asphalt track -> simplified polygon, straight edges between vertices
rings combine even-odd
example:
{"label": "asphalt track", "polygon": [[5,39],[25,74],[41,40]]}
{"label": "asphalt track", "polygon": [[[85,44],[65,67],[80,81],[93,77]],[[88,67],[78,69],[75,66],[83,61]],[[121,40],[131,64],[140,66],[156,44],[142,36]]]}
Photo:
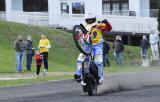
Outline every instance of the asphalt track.
{"label": "asphalt track", "polygon": [[[99,91],[97,96],[87,96],[89,95],[83,93],[81,87],[81,85],[77,83],[72,79],[68,79],[70,80],[56,81],[54,81],[42,83],[33,84],[29,85],[25,85],[12,87],[8,87],[0,88],[0,102],[160,102],[160,85],[150,87],[150,86],[138,88],[136,90],[135,86],[133,89],[135,90],[132,90],[132,88],[128,89],[126,87],[126,89],[121,87],[119,90],[113,90],[111,87],[109,92],[109,88],[108,88],[104,86],[109,86],[105,81],[98,89]],[[122,76],[118,76],[118,78],[123,77],[124,77],[123,74]]]}

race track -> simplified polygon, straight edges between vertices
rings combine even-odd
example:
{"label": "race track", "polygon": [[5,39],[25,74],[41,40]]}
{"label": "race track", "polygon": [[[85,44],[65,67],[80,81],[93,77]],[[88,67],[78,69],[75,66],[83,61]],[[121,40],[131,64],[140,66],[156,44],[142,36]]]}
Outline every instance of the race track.
{"label": "race track", "polygon": [[41,83],[29,85],[27,85],[12,87],[0,88],[0,102],[160,102],[160,86],[154,87],[149,87],[138,90],[130,90],[114,92],[105,92],[105,88],[102,94],[100,91],[99,94],[96,96],[88,96],[88,95],[83,93],[80,85],[73,80],[70,79],[70,80],[46,82],[45,83]]}

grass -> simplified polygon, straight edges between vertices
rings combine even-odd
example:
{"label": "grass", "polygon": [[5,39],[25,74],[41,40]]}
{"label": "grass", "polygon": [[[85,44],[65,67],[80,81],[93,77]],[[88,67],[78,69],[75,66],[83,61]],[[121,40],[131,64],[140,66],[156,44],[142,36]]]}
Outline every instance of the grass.
{"label": "grass", "polygon": [[[7,74],[14,74],[15,72],[15,51],[13,47],[13,43],[16,38],[18,34],[22,34],[26,38],[27,35],[32,35],[32,36],[34,47],[37,47],[40,39],[40,32],[44,32],[47,36],[51,43],[52,48],[50,49],[49,56],[49,71],[54,72],[74,72],[76,67],[76,60],[79,53],[80,53],[76,47],[72,38],[72,34],[64,31],[51,28],[45,27],[34,26],[17,23],[2,21],[0,21],[0,73]],[[124,61],[125,64],[122,66],[118,66],[114,64],[113,53],[113,49],[111,49],[109,56],[111,63],[111,67],[109,68],[104,68],[106,74],[107,73],[121,73],[126,72],[124,73],[133,72],[141,72],[145,71],[160,70],[157,68],[144,68],[139,65],[135,65],[135,66],[127,64],[125,63],[128,61],[133,61],[131,60],[140,61],[140,48],[138,47],[129,46],[125,46],[125,50],[123,55]],[[61,76],[47,77],[43,77],[31,79],[20,80],[0,81],[0,86],[21,84],[32,83],[50,80],[55,80],[60,79],[69,78],[72,76],[70,75],[63,75]],[[35,73],[36,66],[35,68],[35,63],[33,60],[32,67],[32,69]],[[25,69],[25,64],[26,59],[24,57],[24,62],[23,69]]]}
{"label": "grass", "polygon": [[[34,47],[37,47],[40,39],[40,35],[39,34],[40,32],[44,32],[47,36],[51,43],[52,48],[50,49],[49,56],[49,71],[73,71],[75,67],[76,59],[79,53],[72,39],[72,34],[65,32],[61,30],[54,29],[45,27],[40,27],[28,25],[21,24],[17,23],[7,22],[1,21],[0,24],[0,43],[1,41],[0,48],[0,53],[1,51],[0,58],[0,73],[15,73],[15,51],[13,47],[13,43],[16,38],[18,34],[23,34],[25,37],[25,39],[27,35],[32,35],[33,43],[34,43]],[[35,67],[35,62],[33,62],[32,68],[34,71]],[[23,66],[25,70],[25,58],[24,60],[24,64]]]}
{"label": "grass", "polygon": [[[9,74],[14,75],[15,73],[15,51],[13,47],[13,43],[16,38],[18,34],[22,34],[26,38],[27,35],[32,35],[32,36],[34,47],[37,47],[40,39],[40,32],[44,32],[47,36],[51,43],[52,48],[50,49],[49,56],[49,71],[60,72],[72,72],[75,70],[76,64],[76,59],[79,53],[72,39],[72,34],[64,31],[51,28],[45,27],[34,26],[17,23],[2,21],[0,21],[0,53],[1,51],[0,58],[0,74],[3,75],[5,74],[9,76]],[[21,84],[32,83],[50,80],[56,80],[60,79],[71,78],[72,75],[59,75],[61,76],[44,77],[29,79],[16,80],[0,81],[0,86],[16,85]],[[35,63],[33,60],[32,67],[33,72],[35,72],[36,66],[35,68]],[[25,66],[26,60],[24,57],[23,67],[24,71],[26,69]]]}
{"label": "grass", "polygon": [[[49,71],[57,71],[59,72],[74,71],[76,66],[76,60],[79,53],[80,53],[76,47],[72,38],[72,34],[64,31],[46,27],[41,27],[28,25],[10,22],[1,21],[0,24],[0,43],[1,41],[0,48],[0,53],[1,51],[0,58],[0,73],[15,73],[15,51],[13,47],[13,43],[16,38],[18,34],[23,34],[25,37],[25,39],[27,35],[32,35],[32,36],[34,47],[37,47],[40,39],[40,35],[39,34],[40,32],[44,32],[47,36],[51,43],[52,48],[50,49],[49,56]],[[125,49],[123,56],[125,62],[131,60],[139,60],[140,58],[140,48],[138,47],[126,46]],[[111,49],[109,57],[111,61],[111,64],[114,64],[113,53],[113,49]],[[35,70],[35,63],[33,60],[32,69]],[[23,67],[25,70],[25,66],[26,60],[24,57],[24,63]]]}

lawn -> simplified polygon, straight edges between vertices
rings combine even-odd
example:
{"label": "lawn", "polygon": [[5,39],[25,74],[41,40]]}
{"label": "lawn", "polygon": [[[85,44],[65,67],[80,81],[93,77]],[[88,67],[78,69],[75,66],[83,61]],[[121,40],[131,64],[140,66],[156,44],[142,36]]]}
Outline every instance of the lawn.
{"label": "lawn", "polygon": [[[14,74],[15,72],[15,51],[13,47],[13,43],[16,38],[18,34],[22,34],[26,38],[27,35],[32,35],[32,36],[34,47],[37,47],[40,39],[40,32],[44,32],[47,36],[51,43],[52,48],[50,49],[49,56],[49,71],[52,72],[74,72],[76,67],[76,60],[79,53],[80,53],[76,47],[72,38],[72,34],[65,31],[52,28],[36,26],[27,25],[18,23],[8,22],[4,21],[0,21],[0,53],[1,51],[0,58],[0,74]],[[125,50],[123,55],[124,59],[124,65],[122,66],[118,66],[114,64],[113,53],[113,49],[111,49],[109,56],[111,63],[111,67],[109,68],[104,68],[104,72],[108,74],[117,73],[139,72],[158,70],[160,69],[158,68],[144,68],[137,64],[138,65],[127,64],[129,60],[130,61],[134,61],[132,60],[139,62],[141,61],[140,52],[140,48],[138,47],[129,46],[125,46]],[[38,82],[42,81],[58,79],[70,78],[73,76],[71,75],[64,75],[60,76],[51,77],[43,78],[39,78],[11,81],[0,81],[0,86],[8,85],[12,85],[29,83]],[[33,60],[32,67],[32,71],[35,72],[35,63]],[[23,68],[25,71],[25,66],[26,60],[24,57],[24,63]],[[111,46],[112,48],[112,44],[110,42]]]}
{"label": "lawn", "polygon": [[[13,43],[16,38],[18,34],[22,34],[26,38],[27,35],[32,35],[33,43],[35,48],[36,47],[37,48],[39,40],[40,40],[40,32],[44,32],[47,36],[51,43],[52,48],[50,49],[49,56],[49,71],[59,71],[57,72],[66,71],[74,71],[74,70],[76,66],[76,59],[79,53],[80,53],[76,47],[72,38],[72,34],[65,31],[55,29],[46,27],[33,26],[29,25],[22,24],[10,22],[1,21],[0,24],[0,53],[1,51],[0,58],[0,73],[15,73],[15,51],[13,47]],[[140,60],[140,48],[138,47],[129,46],[125,46],[125,50],[123,55],[124,59],[125,62],[131,60]],[[113,55],[113,49],[111,49],[110,53],[109,57],[110,55],[111,64],[114,64]],[[33,70],[35,70],[35,63],[33,60],[32,69]],[[25,66],[26,60],[24,56],[24,63],[23,67],[25,70]]]}
{"label": "lawn", "polygon": [[[0,24],[0,43],[1,41],[0,48],[1,49],[0,52],[1,52],[0,57],[0,73],[15,73],[15,51],[13,47],[13,43],[16,38],[17,35],[19,34],[23,34],[25,37],[25,39],[28,34],[32,35],[34,46],[35,47],[37,47],[40,39],[40,32],[44,32],[47,36],[51,43],[52,48],[50,49],[49,56],[49,71],[73,71],[75,67],[76,59],[79,53],[72,39],[72,34],[64,31],[51,28],[43,27],[39,27],[28,25],[21,24],[17,23],[7,22],[1,21]],[[33,60],[32,70],[36,69],[35,68],[35,63]],[[25,70],[25,57],[24,59],[24,64],[23,66]]]}

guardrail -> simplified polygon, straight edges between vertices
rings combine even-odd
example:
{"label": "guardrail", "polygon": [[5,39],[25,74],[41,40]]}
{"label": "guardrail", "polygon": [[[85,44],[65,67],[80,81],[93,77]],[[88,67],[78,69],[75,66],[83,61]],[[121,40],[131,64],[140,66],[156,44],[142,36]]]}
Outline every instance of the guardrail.
{"label": "guardrail", "polygon": [[[43,12],[13,12],[6,14],[4,13],[6,12],[0,12],[0,18],[4,20],[12,21],[17,22],[28,24],[45,26],[62,27],[69,29],[72,29],[74,25],[80,24],[81,23],[85,23],[84,19],[84,15],[83,14],[79,15],[75,14],[71,15],[67,14],[58,14]],[[113,27],[113,31],[131,32],[136,33],[151,33],[149,32],[153,29],[157,30],[157,20],[156,18],[146,17],[127,16],[112,15],[97,15],[97,20],[99,20],[108,19],[110,23],[111,23]]]}
{"label": "guardrail", "polygon": [[33,13],[29,12],[25,12],[25,14],[28,14],[28,24],[36,25],[40,25],[47,26],[49,25],[49,14],[47,13],[35,12]]}
{"label": "guardrail", "polygon": [[[102,14],[105,15],[113,15],[126,16],[136,16],[136,12],[135,11],[125,10],[119,10],[115,11],[116,10],[112,11],[102,11]],[[140,14],[143,14],[140,16],[145,16],[143,15],[144,13],[146,17],[146,14],[151,17],[158,17],[158,9],[142,9],[144,10],[140,10]]]}
{"label": "guardrail", "polygon": [[137,17],[129,16],[131,17],[127,16],[117,16],[109,15],[111,16],[107,15],[109,16],[102,15],[101,18],[102,19],[108,18],[108,19],[111,23],[113,27],[113,31],[131,32],[133,32],[133,34],[138,33],[150,33],[152,29],[156,30],[157,32],[157,27],[158,23],[156,18],[144,17]]}
{"label": "guardrail", "polygon": [[123,10],[120,10],[116,11],[103,11],[102,14],[105,15],[113,15],[126,16],[136,16],[136,12],[135,11]]}

